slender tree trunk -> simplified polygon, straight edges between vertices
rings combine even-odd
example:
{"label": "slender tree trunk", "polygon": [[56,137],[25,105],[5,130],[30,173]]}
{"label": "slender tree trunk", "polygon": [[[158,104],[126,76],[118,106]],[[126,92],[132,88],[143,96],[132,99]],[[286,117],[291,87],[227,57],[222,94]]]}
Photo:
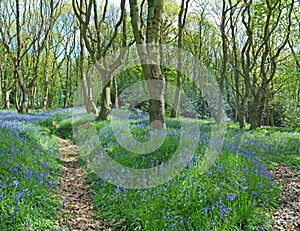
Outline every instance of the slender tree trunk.
{"label": "slender tree trunk", "polygon": [[[48,84],[45,86],[44,87],[44,96],[42,109],[45,111],[47,108],[49,93],[49,89]],[[48,83],[48,77],[47,76],[46,82]]]}
{"label": "slender tree trunk", "polygon": [[119,102],[118,97],[118,87],[116,75],[113,79],[114,83],[114,100],[115,98],[114,102],[115,100],[114,106],[115,108],[119,108],[119,104],[118,100]]}
{"label": "slender tree trunk", "polygon": [[15,106],[17,111],[20,112],[19,97],[19,89],[18,91],[19,87],[18,89],[19,86],[17,81],[15,81],[15,96],[14,94],[15,100]]}
{"label": "slender tree trunk", "polygon": [[92,113],[96,115],[97,113],[98,115],[98,112],[96,104],[94,102],[93,98],[92,83],[93,85],[92,81],[92,77],[90,74],[87,79],[87,85],[88,101],[89,106],[91,109]]}
{"label": "slender tree trunk", "polygon": [[[8,84],[9,80],[7,80],[7,76],[8,74],[5,66],[3,69],[1,65],[0,66],[0,75],[1,73],[0,80],[1,78],[0,87],[1,91],[0,94],[0,98],[3,98],[4,105],[3,105],[5,110],[9,110],[10,108],[10,94],[12,90],[14,85],[15,85],[15,81],[14,80],[9,83]],[[5,53],[4,56],[3,62],[6,63],[8,59],[7,58],[7,53]]]}
{"label": "slender tree trunk", "polygon": [[84,102],[86,107],[87,113],[99,114],[96,106],[94,102],[93,101],[91,85],[89,78],[89,76],[85,75],[83,75],[82,78],[82,83],[84,98]]}
{"label": "slender tree trunk", "polygon": [[44,97],[43,98],[42,109],[45,111],[47,108],[49,93],[49,77],[48,66],[49,60],[48,55],[49,57],[48,53],[48,49],[46,48],[47,52],[46,50],[46,58],[44,70],[44,78],[45,76],[44,85],[44,89],[43,87],[44,94],[43,92]]}
{"label": "slender tree trunk", "polygon": [[222,46],[222,52],[223,56],[222,63],[222,67],[220,83],[220,90],[218,100],[218,108],[216,122],[220,124],[223,116],[223,100],[224,88],[224,84],[226,77],[227,66],[228,58],[227,60],[228,54],[228,50],[227,39],[225,30],[226,26],[226,12],[227,14],[226,6],[226,2],[227,1],[223,0],[222,7],[222,17],[221,24],[220,29],[221,27]]}
{"label": "slender tree trunk", "polygon": [[238,106],[238,118],[239,126],[241,129],[245,127],[246,121],[246,106],[245,101],[241,101],[243,102]]}
{"label": "slender tree trunk", "polygon": [[245,110],[246,102],[246,98],[247,96],[242,97],[242,93],[240,89],[240,72],[239,74],[240,64],[238,58],[238,50],[236,40],[236,23],[234,19],[234,13],[236,9],[237,8],[232,5],[232,0],[229,0],[230,8],[230,18],[229,18],[231,34],[233,58],[230,63],[233,67],[234,79],[235,102],[235,121],[238,121],[239,125],[241,129],[245,127],[246,121],[246,114]]}
{"label": "slender tree trunk", "polygon": [[9,91],[5,91],[3,92],[4,100],[4,109],[6,110],[10,110],[10,96],[11,90],[7,90]]}
{"label": "slender tree trunk", "polygon": [[29,108],[34,109],[35,109],[36,99],[37,92],[37,88],[35,85],[32,89],[31,98],[32,96],[31,101],[31,106],[30,104],[31,107]]}
{"label": "slender tree trunk", "polygon": [[64,103],[63,107],[66,108],[67,106],[68,101],[68,97],[69,81],[69,72],[70,62],[70,58],[71,57],[67,56],[67,64],[66,75],[65,82],[64,97]]}
{"label": "slender tree trunk", "polygon": [[[258,127],[261,127],[263,125],[264,113],[265,105],[266,101],[264,95],[261,95],[259,102],[258,109]],[[262,94],[264,94],[263,92]]]}
{"label": "slender tree trunk", "polygon": [[68,100],[67,106],[68,108],[72,106],[73,98],[73,92],[72,94],[73,90],[73,86],[74,82],[73,84],[73,78],[71,77],[75,76],[73,74],[74,72],[72,68],[72,75],[70,77],[69,89]]}
{"label": "slender tree trunk", "polygon": [[172,108],[170,117],[173,118],[174,118],[178,117],[179,113],[179,106],[181,95],[181,72],[180,74],[178,70],[177,73],[177,82],[176,86],[177,86],[175,94],[174,103],[173,101],[173,106]]}
{"label": "slender tree trunk", "polygon": [[23,114],[28,114],[28,110],[29,98],[29,90],[27,89],[22,89],[22,98],[21,109],[20,113]]}
{"label": "slender tree trunk", "polygon": [[108,76],[102,78],[102,82],[103,86],[101,98],[101,107],[99,115],[97,119],[98,121],[102,120],[100,121],[110,120],[110,112],[112,104],[111,97],[111,80],[106,81],[108,80],[105,78],[110,78],[111,75],[109,73]]}
{"label": "slender tree trunk", "polygon": [[171,117],[174,118],[178,117],[179,113],[179,107],[181,95],[181,91],[182,73],[182,44],[183,32],[185,24],[189,1],[186,2],[186,8],[185,5],[185,0],[182,0],[181,5],[180,11],[178,17],[178,55],[177,74],[177,86],[175,94],[175,96],[171,113]]}
{"label": "slender tree trunk", "polygon": [[201,111],[202,117],[200,118],[205,119],[206,111],[206,107],[205,106],[206,102],[204,97],[201,97]]}

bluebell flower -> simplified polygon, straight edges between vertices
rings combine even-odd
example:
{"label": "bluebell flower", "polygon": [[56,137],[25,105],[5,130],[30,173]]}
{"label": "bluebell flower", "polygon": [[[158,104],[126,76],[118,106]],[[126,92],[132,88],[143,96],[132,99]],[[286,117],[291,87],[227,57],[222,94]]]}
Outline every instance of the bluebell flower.
{"label": "bluebell flower", "polygon": [[255,191],[252,191],[251,194],[257,196],[259,194]]}
{"label": "bluebell flower", "polygon": [[38,177],[38,181],[41,186],[44,182],[44,178],[41,173]]}
{"label": "bluebell flower", "polygon": [[226,209],[224,209],[224,212],[227,213],[231,212],[232,208],[230,207]]}
{"label": "bluebell flower", "polygon": [[16,212],[19,213],[20,213],[18,202],[17,200],[16,204],[15,209],[16,207]]}
{"label": "bluebell flower", "polygon": [[121,192],[119,187],[115,187],[117,188],[114,188],[115,193],[120,193]]}
{"label": "bluebell flower", "polygon": [[4,189],[5,189],[7,185],[6,186],[6,182],[3,182],[1,188]]}
{"label": "bluebell flower", "polygon": [[13,180],[11,184],[10,185],[10,186],[14,186],[18,188],[19,186],[20,188],[20,184],[18,180]]}
{"label": "bluebell flower", "polygon": [[232,200],[230,201],[235,200],[236,196],[236,194],[232,193],[234,194],[226,194],[226,199],[228,200]]}
{"label": "bluebell flower", "polygon": [[15,217],[14,214],[11,214],[10,217],[10,223],[12,223]]}
{"label": "bluebell flower", "polygon": [[17,201],[21,201],[24,195],[22,192],[17,191],[16,193],[16,197]]}
{"label": "bluebell flower", "polygon": [[242,189],[244,191],[246,191],[248,188],[248,186],[243,186]]}

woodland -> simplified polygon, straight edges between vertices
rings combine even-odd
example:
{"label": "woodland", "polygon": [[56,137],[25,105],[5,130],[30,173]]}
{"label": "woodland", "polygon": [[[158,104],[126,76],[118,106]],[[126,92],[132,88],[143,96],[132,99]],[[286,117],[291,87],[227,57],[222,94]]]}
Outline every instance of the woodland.
{"label": "woodland", "polygon": [[[296,0],[206,0],[5,0],[0,2],[0,224],[0,230],[258,230],[298,230],[300,226],[300,44],[300,2]],[[154,169],[158,166],[166,166],[170,161],[174,168],[165,177],[166,168],[156,175],[146,176],[146,169]],[[101,155],[95,155],[100,150],[124,168],[119,169]],[[125,174],[138,169],[145,172],[138,177]],[[176,156],[178,151],[188,156]]]}

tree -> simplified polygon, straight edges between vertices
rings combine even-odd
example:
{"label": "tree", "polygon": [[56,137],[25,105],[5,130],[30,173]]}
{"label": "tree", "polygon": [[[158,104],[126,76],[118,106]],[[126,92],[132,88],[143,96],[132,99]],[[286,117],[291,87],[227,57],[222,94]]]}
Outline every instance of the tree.
{"label": "tree", "polygon": [[178,55],[177,74],[177,86],[173,105],[171,113],[171,117],[175,118],[176,117],[178,116],[180,99],[181,88],[182,74],[182,58],[183,38],[183,34],[187,16],[189,1],[189,0],[183,1],[185,0],[182,0],[180,10],[178,17]]}
{"label": "tree", "polygon": [[[124,54],[121,52],[119,57],[111,64],[107,66],[103,65],[98,62],[101,58],[104,58],[113,47],[113,44],[116,39],[118,34],[118,30],[121,25],[124,27],[125,23],[122,23],[126,15],[125,10],[125,0],[121,0],[120,7],[121,11],[119,19],[113,26],[112,23],[105,21],[108,14],[108,0],[105,1],[104,6],[102,6],[102,10],[99,10],[98,4],[96,0],[86,0],[84,5],[82,0],[79,5],[77,0],[73,0],[72,3],[75,14],[79,22],[82,39],[94,65],[101,76],[102,85],[101,100],[101,109],[97,120],[110,120],[110,110],[112,105],[111,96],[111,78],[112,74],[121,63],[121,58]],[[83,75],[84,94],[88,96],[88,100],[92,105],[91,91],[88,85],[89,79],[85,80]],[[124,40],[127,37],[125,36],[122,43],[124,48],[128,42]],[[123,28],[123,33],[126,33],[126,29]],[[101,17],[99,14],[101,11]]]}
{"label": "tree", "polygon": [[[246,0],[242,2],[229,1],[229,28],[230,33],[226,36],[230,43],[230,57],[229,61],[233,75],[233,80],[229,83],[235,95],[235,105],[234,109],[241,128],[245,126],[246,117],[251,125],[251,130],[261,126],[263,122],[263,116],[264,112],[269,118],[268,112],[270,112],[268,107],[271,96],[271,91],[270,87],[276,77],[277,67],[280,62],[280,55],[288,43],[291,29],[291,14],[293,11],[294,1],[263,1],[255,2]],[[261,21],[265,21],[262,25]]]}
{"label": "tree", "polygon": [[[2,21],[1,34],[2,42],[10,60],[13,64],[14,74],[14,79],[18,84],[22,92],[22,102],[20,107],[16,98],[15,103],[18,112],[24,114],[28,113],[29,101],[29,96],[31,92],[36,86],[38,78],[38,73],[41,55],[45,48],[51,30],[60,13],[61,5],[61,1],[50,0],[46,1],[41,1],[37,5],[35,1],[20,2],[20,0],[13,1],[9,0],[1,3],[1,10],[4,14],[0,21]],[[32,70],[27,70],[28,66],[24,65],[25,59],[31,62]]]}
{"label": "tree", "polygon": [[3,97],[4,107],[5,110],[9,110],[10,108],[10,95],[12,90],[15,86],[15,79],[12,78],[12,65],[9,61],[7,53],[3,52],[0,52],[0,56],[3,62],[0,66],[0,82],[2,97]]}
{"label": "tree", "polygon": [[[150,128],[153,130],[163,130],[166,128],[165,107],[164,98],[165,78],[162,72],[160,64],[160,50],[158,45],[160,44],[160,34],[163,10],[164,0],[148,0],[147,13],[147,20],[145,42],[142,35],[140,20],[138,16],[139,12],[137,0],[130,0],[130,6],[131,22],[135,39],[137,46],[138,53],[144,76],[147,81],[148,91],[149,89],[149,108]],[[153,64],[150,64],[150,59]]]}

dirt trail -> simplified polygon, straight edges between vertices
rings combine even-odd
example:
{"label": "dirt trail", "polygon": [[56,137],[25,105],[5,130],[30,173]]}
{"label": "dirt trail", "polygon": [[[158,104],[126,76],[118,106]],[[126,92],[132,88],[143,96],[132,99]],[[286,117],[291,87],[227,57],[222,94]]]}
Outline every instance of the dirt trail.
{"label": "dirt trail", "polygon": [[60,152],[60,159],[64,166],[62,170],[63,175],[60,184],[60,196],[63,202],[63,207],[59,214],[59,229],[64,230],[76,231],[77,230],[83,231],[90,230],[105,231],[112,230],[111,228],[107,228],[103,223],[95,217],[96,210],[92,204],[92,200],[91,198],[89,189],[85,186],[86,174],[85,170],[79,166],[78,157],[78,150],[76,145],[72,145],[69,141],[59,138]]}
{"label": "dirt trail", "polygon": [[291,170],[286,167],[282,166],[278,166],[276,169],[271,171],[271,172],[283,187],[283,191],[281,197],[280,208],[275,211],[271,214],[273,222],[272,226],[274,230],[296,231],[300,231],[300,171],[295,171]]}

